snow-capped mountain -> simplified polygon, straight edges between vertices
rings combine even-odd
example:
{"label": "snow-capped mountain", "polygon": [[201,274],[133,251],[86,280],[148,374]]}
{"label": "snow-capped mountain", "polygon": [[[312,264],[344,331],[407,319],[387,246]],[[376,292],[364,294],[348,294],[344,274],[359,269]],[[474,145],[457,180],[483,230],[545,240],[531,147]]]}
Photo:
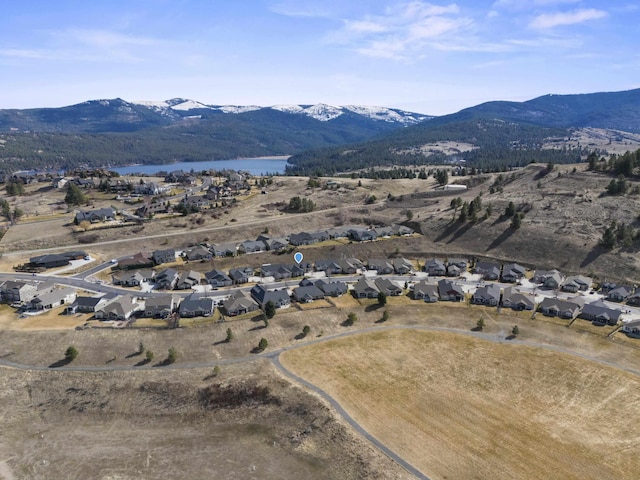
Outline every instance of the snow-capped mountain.
{"label": "snow-capped mountain", "polygon": [[258,110],[269,109],[275,110],[285,113],[303,115],[324,122],[330,121],[349,113],[364,117],[372,120],[407,125],[412,125],[431,118],[431,116],[396,109],[381,107],[353,105],[343,106],[334,106],[320,103],[313,105],[274,105],[265,107],[253,105],[244,106],[228,105],[210,105],[187,99],[177,98],[163,101],[137,101],[131,103],[153,109],[161,113],[178,112],[189,112],[193,110],[208,110],[226,113],[240,114]]}

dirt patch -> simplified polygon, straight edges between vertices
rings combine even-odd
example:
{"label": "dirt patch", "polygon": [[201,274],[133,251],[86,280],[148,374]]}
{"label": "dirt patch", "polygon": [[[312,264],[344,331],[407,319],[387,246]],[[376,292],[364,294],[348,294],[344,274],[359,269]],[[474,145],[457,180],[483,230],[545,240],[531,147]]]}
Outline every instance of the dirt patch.
{"label": "dirt patch", "polygon": [[563,478],[567,479],[636,478],[640,473],[640,461],[629,456],[627,449],[635,445],[640,432],[637,420],[640,404],[640,380],[635,376],[568,355],[507,343],[497,344],[478,339],[440,332],[410,332],[397,330],[363,335],[316,345],[282,354],[283,363],[295,372],[329,392],[367,429],[381,441],[433,478],[471,479],[476,478]]}

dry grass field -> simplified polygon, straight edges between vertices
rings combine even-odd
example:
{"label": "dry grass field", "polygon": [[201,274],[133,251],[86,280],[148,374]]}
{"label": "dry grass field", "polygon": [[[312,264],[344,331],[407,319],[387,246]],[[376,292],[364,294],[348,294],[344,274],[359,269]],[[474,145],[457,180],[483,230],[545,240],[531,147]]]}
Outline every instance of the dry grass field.
{"label": "dry grass field", "polygon": [[640,380],[637,376],[568,355],[509,343],[499,344],[449,333],[404,331],[395,330],[354,336],[286,352],[281,356],[283,364],[294,372],[322,388],[335,398],[373,435],[433,479],[521,479],[544,478],[580,479],[630,479],[640,477],[640,461],[635,454],[640,438]]}
{"label": "dry grass field", "polygon": [[265,361],[248,365],[224,365],[217,376],[211,369],[169,370],[155,369],[142,372],[101,372],[94,373],[17,371],[0,367],[0,478],[7,480],[92,479],[121,480],[169,478],[183,480],[210,478],[236,480],[251,478],[270,480],[294,479],[325,480],[410,478],[404,471],[332,417],[331,413],[321,402],[279,377]]}

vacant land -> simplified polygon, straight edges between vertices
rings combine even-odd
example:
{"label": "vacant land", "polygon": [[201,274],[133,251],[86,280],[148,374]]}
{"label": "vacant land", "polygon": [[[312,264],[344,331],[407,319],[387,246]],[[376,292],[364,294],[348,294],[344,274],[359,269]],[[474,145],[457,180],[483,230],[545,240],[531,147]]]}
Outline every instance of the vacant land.
{"label": "vacant land", "polygon": [[0,479],[115,479],[122,480],[168,478],[189,480],[203,478],[246,479],[361,479],[411,478],[395,464],[333,418],[330,411],[321,402],[279,377],[267,363],[240,366],[224,366],[216,376],[210,368],[183,371],[109,372],[95,373],[18,371],[0,368]]}
{"label": "vacant land", "polygon": [[640,460],[630,452],[635,451],[640,435],[640,379],[633,375],[568,355],[509,343],[500,344],[444,332],[412,332],[395,330],[365,334],[315,345],[284,353],[281,357],[284,365],[326,391],[340,402],[368,431],[431,478],[475,479],[556,478],[570,479],[639,478]]}

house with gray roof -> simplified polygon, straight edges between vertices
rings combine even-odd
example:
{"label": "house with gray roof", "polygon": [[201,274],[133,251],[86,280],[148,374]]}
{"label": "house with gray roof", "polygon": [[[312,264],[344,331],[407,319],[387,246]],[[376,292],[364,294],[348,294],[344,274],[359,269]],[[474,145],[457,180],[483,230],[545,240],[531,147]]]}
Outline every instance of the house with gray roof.
{"label": "house with gray roof", "polygon": [[320,289],[327,296],[338,297],[344,294],[348,291],[347,283],[340,281],[329,281],[325,279],[319,279],[314,282],[314,285]]}
{"label": "house with gray roof", "polygon": [[402,257],[392,258],[392,263],[396,274],[403,275],[407,274],[413,271],[413,266],[412,262]]}
{"label": "house with gray roof", "polygon": [[215,257],[231,257],[236,255],[237,251],[237,245],[234,243],[222,243],[220,244],[215,244],[211,246],[211,251]]}
{"label": "house with gray roof", "polygon": [[261,241],[245,241],[240,243],[238,247],[238,252],[247,254],[263,252],[267,250],[267,247],[265,243]]}
{"label": "house with gray roof", "polygon": [[2,297],[2,300],[8,303],[23,303],[28,302],[38,294],[38,288],[35,283],[17,280],[10,280],[3,282],[0,286],[0,293]]}
{"label": "house with gray roof", "polygon": [[297,301],[301,303],[308,303],[317,300],[324,299],[325,295],[321,289],[314,285],[308,285],[304,286],[300,286],[293,289],[293,298]]}
{"label": "house with gray roof", "polygon": [[623,324],[621,330],[629,336],[629,337],[640,338],[640,320],[634,320]]}
{"label": "house with gray roof", "polygon": [[242,284],[248,282],[250,277],[254,275],[254,269],[251,267],[243,267],[241,268],[231,268],[228,275],[231,279],[234,284]]}
{"label": "house with gray roof", "polygon": [[588,277],[580,275],[576,275],[574,276],[570,276],[566,278],[561,287],[562,290],[567,292],[576,293],[579,291],[588,291],[591,287],[592,283],[592,279]]}
{"label": "house with gray roof", "polygon": [[432,276],[445,276],[447,272],[446,264],[442,261],[434,258],[435,259],[430,259],[426,261],[423,270]]}
{"label": "house with gray roof", "polygon": [[501,292],[500,291],[500,287],[496,284],[493,283],[477,288],[471,299],[472,303],[480,305],[492,306],[496,306],[499,304]]}
{"label": "house with gray roof", "polygon": [[434,284],[430,284],[423,280],[419,282],[414,285],[413,294],[413,298],[417,300],[423,300],[428,303],[434,303],[439,300],[438,289],[438,285]]}
{"label": "house with gray roof", "polygon": [[459,277],[463,273],[463,269],[462,269],[455,264],[447,264],[446,269],[446,275],[449,277]]}
{"label": "house with gray roof", "polygon": [[74,223],[77,225],[83,221],[87,221],[91,223],[110,221],[115,220],[116,212],[114,208],[110,207],[106,207],[98,209],[86,211],[81,211],[77,212],[74,218]]}
{"label": "house with gray roof", "polygon": [[185,298],[180,304],[178,308],[179,314],[182,317],[188,318],[199,317],[207,317],[213,315],[215,307],[214,299],[209,297],[202,296],[196,293],[194,293]]}
{"label": "house with gray roof", "polygon": [[93,313],[104,306],[116,297],[115,295],[106,295],[101,297],[87,296],[77,296],[74,302],[65,309],[65,314],[86,313]]}
{"label": "house with gray roof", "polygon": [[94,315],[96,319],[103,320],[128,320],[134,314],[142,309],[142,308],[131,295],[126,294],[115,298],[110,302],[97,310]]}
{"label": "house with gray roof", "polygon": [[516,263],[511,263],[503,266],[501,278],[503,282],[515,283],[525,277],[526,272],[526,268]]}
{"label": "house with gray roof", "polygon": [[462,271],[466,271],[468,265],[468,261],[467,260],[463,258],[459,258],[451,257],[452,258],[448,258],[447,263],[448,267],[450,265],[454,265],[461,269]]}
{"label": "house with gray roof", "polygon": [[627,298],[631,296],[633,292],[633,288],[629,286],[623,285],[617,285],[614,289],[610,290],[607,295],[607,299],[611,301],[618,302],[624,302]]}
{"label": "house with gray roof", "polygon": [[367,265],[368,270],[375,270],[380,275],[386,274],[390,274],[394,273],[394,267],[390,260],[384,259],[369,259],[368,262],[368,267]]}
{"label": "house with gray roof", "polygon": [[541,285],[543,288],[552,289],[558,289],[563,282],[564,277],[559,271],[554,269],[549,271],[543,270],[539,270],[535,272],[531,282]]}
{"label": "house with gray roof", "polygon": [[160,290],[170,290],[174,289],[177,283],[179,278],[179,274],[175,269],[171,268],[166,268],[157,274],[155,280],[156,288]]}
{"label": "house with gray roof", "polygon": [[551,297],[545,297],[539,306],[539,310],[545,315],[550,316],[555,316],[566,319],[573,319],[580,313],[584,304],[584,300],[579,297],[575,297],[569,300],[565,300]]}
{"label": "house with gray roof", "polygon": [[580,314],[581,318],[592,321],[596,325],[607,325],[616,326],[623,312],[619,309],[615,309],[610,307],[602,301],[595,301],[584,305]]}
{"label": "house with gray roof", "polygon": [[248,294],[242,291],[238,290],[223,302],[224,309],[229,316],[236,316],[258,310],[260,305]]}
{"label": "house with gray roof", "polygon": [[175,289],[182,290],[188,290],[201,283],[203,276],[200,272],[192,270],[186,270],[180,274],[176,284]]}
{"label": "house with gray roof", "polygon": [[481,275],[484,280],[497,280],[500,278],[501,268],[499,264],[488,262],[483,261],[479,261],[475,263],[474,273]]}
{"label": "house with gray roof", "polygon": [[322,259],[320,260],[316,260],[314,264],[315,271],[324,271],[326,275],[343,274],[342,267],[337,260],[333,259]]}
{"label": "house with gray roof", "polygon": [[353,228],[348,231],[348,236],[351,240],[360,242],[365,241],[374,241],[377,237],[376,233],[372,230],[368,230],[363,228]]}
{"label": "house with gray roof", "polygon": [[215,288],[230,286],[233,284],[233,281],[224,271],[215,269],[206,273],[205,274],[205,278],[208,284]]}
{"label": "house with gray roof", "polygon": [[156,266],[157,265],[168,263],[172,263],[176,261],[176,253],[174,248],[167,249],[157,250],[152,253],[152,258]]}
{"label": "house with gray roof", "polygon": [[640,306],[640,291],[636,291],[633,295],[629,296],[627,300],[627,304],[633,306]]}
{"label": "house with gray roof", "polygon": [[533,310],[535,306],[535,297],[532,295],[520,292],[513,287],[509,287],[504,290],[503,295],[503,305],[504,307],[519,311],[526,310]]}
{"label": "house with gray roof", "polygon": [[250,292],[255,301],[259,304],[260,308],[264,309],[267,303],[272,302],[276,308],[285,308],[290,306],[290,297],[285,289],[277,290],[268,290],[265,286],[258,284],[253,287]]}
{"label": "house with gray roof", "polygon": [[464,300],[465,296],[464,292],[461,286],[447,279],[441,279],[438,283],[438,291],[440,300],[445,301],[455,301],[459,302]]}
{"label": "house with gray roof", "polygon": [[390,227],[393,233],[394,234],[398,236],[407,236],[412,235],[414,232],[415,234],[414,230],[409,227],[399,224],[392,224]]}
{"label": "house with gray roof", "polygon": [[383,293],[388,296],[398,296],[403,293],[403,289],[394,282],[387,278],[375,278],[375,284],[379,291]]}
{"label": "house with gray roof", "polygon": [[353,290],[355,298],[377,298],[380,291],[373,280],[369,279],[365,277],[361,277],[355,285]]}
{"label": "house with gray roof", "polygon": [[212,252],[207,248],[201,245],[196,245],[185,250],[183,254],[184,258],[189,261],[208,261],[212,259]]}
{"label": "house with gray roof", "polygon": [[309,245],[317,243],[319,240],[310,233],[308,232],[301,232],[299,233],[291,234],[288,240],[290,244],[296,246]]}
{"label": "house with gray roof", "polygon": [[29,304],[31,309],[38,310],[48,310],[65,304],[69,304],[73,303],[77,295],[75,289],[68,287],[63,287],[38,295],[31,300]]}
{"label": "house with gray roof", "polygon": [[148,318],[167,318],[175,311],[176,311],[180,303],[180,297],[173,295],[162,295],[160,296],[150,297],[145,300],[144,316]]}

